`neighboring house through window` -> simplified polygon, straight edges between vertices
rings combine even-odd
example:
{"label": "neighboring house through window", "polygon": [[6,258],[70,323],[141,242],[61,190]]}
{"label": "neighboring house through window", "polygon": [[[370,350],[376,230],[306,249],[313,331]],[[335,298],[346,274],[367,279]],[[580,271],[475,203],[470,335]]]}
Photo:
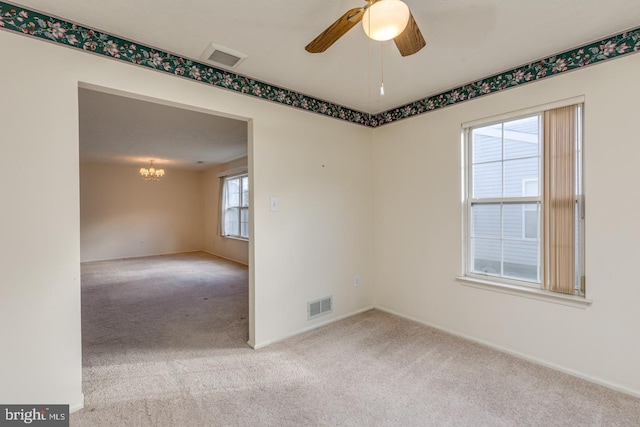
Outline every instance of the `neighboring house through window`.
{"label": "neighboring house through window", "polygon": [[249,180],[247,174],[225,177],[223,181],[222,202],[222,222],[221,224],[223,236],[245,239],[249,239]]}
{"label": "neighboring house through window", "polygon": [[[523,226],[523,239],[539,239],[539,204],[528,203],[523,205],[523,216],[522,220]],[[539,194],[538,179],[523,179],[523,190],[522,197],[535,197]]]}

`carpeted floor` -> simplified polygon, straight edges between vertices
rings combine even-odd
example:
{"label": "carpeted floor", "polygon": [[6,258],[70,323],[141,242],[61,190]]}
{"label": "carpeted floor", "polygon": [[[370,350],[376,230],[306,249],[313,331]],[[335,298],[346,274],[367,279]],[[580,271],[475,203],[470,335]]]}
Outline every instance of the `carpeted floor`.
{"label": "carpeted floor", "polygon": [[200,252],[165,256],[82,264],[82,311],[85,409],[71,415],[71,426],[479,426],[640,426],[640,400],[525,361],[377,310],[373,310],[255,351],[247,347],[247,268]]}

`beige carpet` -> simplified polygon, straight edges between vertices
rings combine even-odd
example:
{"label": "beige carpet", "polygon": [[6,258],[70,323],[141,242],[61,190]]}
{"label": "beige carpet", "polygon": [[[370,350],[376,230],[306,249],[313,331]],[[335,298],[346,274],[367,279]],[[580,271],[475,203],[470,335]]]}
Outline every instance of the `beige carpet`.
{"label": "beige carpet", "polygon": [[379,311],[370,311],[256,351],[247,347],[247,268],[200,252],[198,253],[82,264],[82,306],[85,409],[71,415],[71,426],[459,426],[640,426],[640,400],[521,360]]}

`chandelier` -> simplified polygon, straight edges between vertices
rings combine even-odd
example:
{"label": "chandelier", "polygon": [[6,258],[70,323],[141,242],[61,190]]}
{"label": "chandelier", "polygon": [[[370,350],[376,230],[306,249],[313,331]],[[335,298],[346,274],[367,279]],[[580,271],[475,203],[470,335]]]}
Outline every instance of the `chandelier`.
{"label": "chandelier", "polygon": [[149,168],[140,168],[139,172],[142,178],[147,181],[159,181],[164,175],[164,169],[156,169],[154,166],[154,161],[151,159]]}

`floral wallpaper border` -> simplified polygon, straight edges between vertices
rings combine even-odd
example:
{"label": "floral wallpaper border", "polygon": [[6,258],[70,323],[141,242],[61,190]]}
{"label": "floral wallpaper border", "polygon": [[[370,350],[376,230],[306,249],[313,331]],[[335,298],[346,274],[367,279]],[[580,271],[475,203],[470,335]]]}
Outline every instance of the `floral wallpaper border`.
{"label": "floral wallpaper border", "polygon": [[640,27],[584,46],[542,59],[517,68],[488,77],[430,97],[424,98],[370,117],[369,126],[376,127],[410,117],[439,109],[461,102],[487,95],[520,85],[536,81],[611,59],[640,51]]}
{"label": "floral wallpaper border", "polygon": [[629,31],[504,72],[377,114],[371,114],[355,110],[305,95],[241,75],[133,42],[99,31],[0,1],[0,29],[13,31],[119,60],[146,67],[288,106],[370,127],[376,127],[476,98],[580,68],[624,55],[640,51],[640,28]]}
{"label": "floral wallpaper border", "polygon": [[241,75],[133,42],[112,35],[0,1],[0,29],[10,30],[78,49],[183,77],[259,98],[362,125],[369,126],[370,114],[358,111],[305,95]]}

